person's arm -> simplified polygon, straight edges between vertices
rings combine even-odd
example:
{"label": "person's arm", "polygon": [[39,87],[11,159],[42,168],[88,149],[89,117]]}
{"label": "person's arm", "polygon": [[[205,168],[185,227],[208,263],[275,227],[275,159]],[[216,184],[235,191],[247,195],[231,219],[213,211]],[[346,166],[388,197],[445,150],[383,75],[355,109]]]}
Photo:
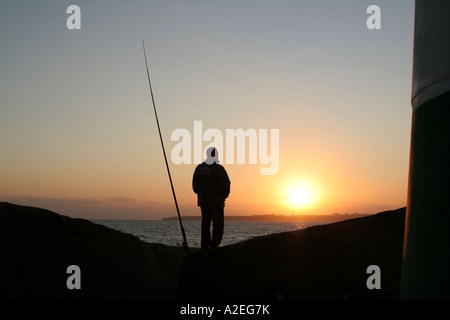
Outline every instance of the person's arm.
{"label": "person's arm", "polygon": [[220,176],[221,190],[223,191],[223,195],[225,199],[226,198],[229,196],[230,192],[230,186],[231,182],[226,171],[222,166],[220,172]]}
{"label": "person's arm", "polygon": [[199,190],[198,176],[197,173],[198,165],[194,172],[192,182],[193,191],[197,194],[198,194]]}

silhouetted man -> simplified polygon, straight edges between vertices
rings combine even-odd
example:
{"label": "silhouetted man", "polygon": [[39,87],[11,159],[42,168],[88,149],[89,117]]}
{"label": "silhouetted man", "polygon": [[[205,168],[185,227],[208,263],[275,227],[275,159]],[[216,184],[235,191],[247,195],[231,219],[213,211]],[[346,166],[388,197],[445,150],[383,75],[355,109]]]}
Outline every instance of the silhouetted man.
{"label": "silhouetted man", "polygon": [[[230,190],[230,181],[226,171],[218,162],[218,154],[216,149],[213,147],[207,149],[207,159],[196,167],[193,177],[192,183],[194,192],[197,194],[198,204],[201,208],[202,219],[201,226],[201,249],[217,248],[222,240],[224,229],[224,213],[225,199],[229,196]],[[211,220],[213,225],[212,238],[210,233]]]}

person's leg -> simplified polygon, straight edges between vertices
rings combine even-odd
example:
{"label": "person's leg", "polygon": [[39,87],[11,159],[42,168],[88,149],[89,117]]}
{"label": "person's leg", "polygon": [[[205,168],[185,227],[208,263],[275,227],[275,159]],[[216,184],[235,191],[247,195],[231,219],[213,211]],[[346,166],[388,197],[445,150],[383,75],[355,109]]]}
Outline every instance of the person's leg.
{"label": "person's leg", "polygon": [[222,207],[214,207],[216,208],[212,208],[212,216],[213,228],[212,237],[211,248],[217,248],[219,245],[221,243],[224,231],[224,208]]}
{"label": "person's leg", "polygon": [[210,247],[211,243],[211,236],[210,229],[212,216],[210,208],[205,207],[201,207],[202,220],[201,221],[201,248],[203,249],[207,249]]}

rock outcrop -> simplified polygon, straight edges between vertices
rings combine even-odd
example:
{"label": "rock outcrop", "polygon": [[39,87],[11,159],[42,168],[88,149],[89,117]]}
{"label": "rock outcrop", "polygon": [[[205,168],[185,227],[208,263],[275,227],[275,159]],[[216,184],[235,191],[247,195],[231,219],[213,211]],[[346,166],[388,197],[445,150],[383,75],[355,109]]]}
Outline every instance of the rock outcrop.
{"label": "rock outcrop", "polygon": [[[165,246],[146,243],[134,236],[99,225],[83,219],[73,219],[47,210],[4,203],[0,203],[0,298],[5,299],[171,299],[175,297],[182,266],[181,257]],[[73,272],[67,273],[67,268],[72,265],[79,266],[81,274],[81,290],[67,288],[66,282]]]}
{"label": "rock outcrop", "polygon": [[[22,206],[0,202],[0,299],[135,299],[168,300],[178,299],[192,301],[247,299],[271,300],[324,299],[399,299],[399,293],[405,217],[405,208],[302,230],[259,237],[235,244],[205,251],[193,248],[191,255],[186,255],[182,249],[144,242],[134,236],[99,225],[83,219],[74,219],[43,209]],[[72,265],[78,266],[81,271],[81,290],[67,288],[66,282],[71,275],[66,269]],[[381,289],[368,289],[366,283],[371,274],[366,271],[370,265],[379,266]]]}
{"label": "rock outcrop", "polygon": [[[405,215],[406,209],[401,209],[380,213],[375,215],[307,228],[302,230],[258,237],[240,243],[190,255],[184,258],[183,276],[180,282],[179,298],[188,298],[192,300],[265,299],[399,299]],[[373,272],[367,268],[372,265],[379,266],[381,289],[368,289],[366,282]]]}

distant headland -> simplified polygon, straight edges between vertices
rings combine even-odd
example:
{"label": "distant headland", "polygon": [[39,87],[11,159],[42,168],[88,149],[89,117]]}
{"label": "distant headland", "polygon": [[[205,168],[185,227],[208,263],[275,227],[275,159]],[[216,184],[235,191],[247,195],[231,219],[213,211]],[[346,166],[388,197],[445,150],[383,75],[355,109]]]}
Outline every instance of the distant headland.
{"label": "distant headland", "polygon": [[[354,213],[350,214],[346,213],[345,214],[333,213],[335,214],[323,215],[278,215],[274,214],[270,215],[251,215],[247,216],[237,215],[236,216],[230,215],[225,215],[225,220],[232,221],[244,221],[267,222],[335,222],[367,216],[370,214],[362,214]],[[201,216],[181,216],[182,220],[201,220]],[[162,220],[177,220],[179,217],[168,217],[166,218],[162,218]]]}

